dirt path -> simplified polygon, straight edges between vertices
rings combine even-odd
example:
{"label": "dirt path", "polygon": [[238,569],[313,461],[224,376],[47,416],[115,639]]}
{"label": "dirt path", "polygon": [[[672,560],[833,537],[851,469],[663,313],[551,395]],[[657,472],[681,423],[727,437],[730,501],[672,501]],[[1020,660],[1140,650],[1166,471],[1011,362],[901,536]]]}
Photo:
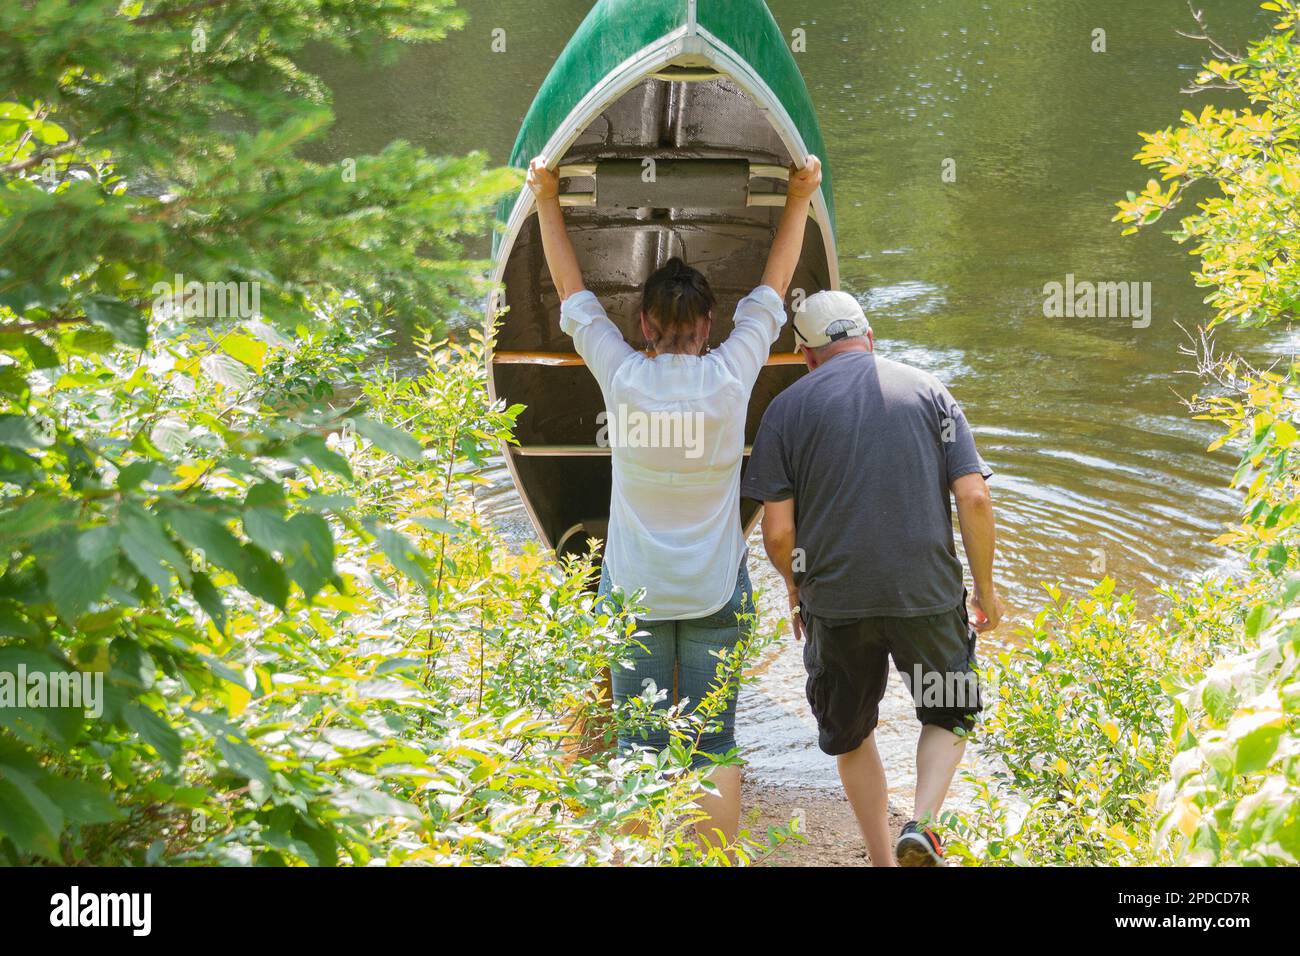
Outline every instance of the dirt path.
{"label": "dirt path", "polygon": [[[767,786],[761,783],[747,781],[743,793],[744,814],[741,825],[757,835],[764,834],[769,825],[783,825],[796,815],[804,822],[801,829],[807,842],[789,842],[776,851],[764,865],[779,866],[851,867],[872,865],[851,811],[842,793]],[[896,836],[909,818],[891,805],[891,828]]]}

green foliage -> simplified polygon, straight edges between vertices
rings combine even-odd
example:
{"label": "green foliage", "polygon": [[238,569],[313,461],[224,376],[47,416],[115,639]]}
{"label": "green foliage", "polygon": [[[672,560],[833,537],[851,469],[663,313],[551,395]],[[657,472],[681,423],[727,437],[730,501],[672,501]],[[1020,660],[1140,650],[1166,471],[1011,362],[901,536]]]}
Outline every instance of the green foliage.
{"label": "green foliage", "polygon": [[[1244,448],[1234,484],[1246,494],[1242,522],[1221,540],[1244,554],[1259,585],[1257,598],[1246,606],[1237,648],[1180,697],[1175,737],[1179,752],[1160,796],[1161,838],[1185,859],[1211,863],[1295,863],[1300,860],[1300,694],[1296,671],[1300,655],[1300,623],[1296,619],[1300,492],[1297,451],[1300,369],[1294,361],[1280,370],[1255,370],[1239,358],[1218,358],[1208,347],[1201,368],[1215,389],[1194,404],[1201,415],[1226,426],[1222,440]],[[1138,158],[1172,184],[1163,202],[1144,194],[1120,205],[1119,219],[1139,224],[1157,221],[1193,185],[1209,186],[1213,193],[1182,220],[1175,237],[1202,260],[1196,281],[1210,290],[1206,301],[1216,309],[1215,323],[1231,320],[1259,326],[1295,319],[1300,296],[1296,207],[1300,191],[1300,50],[1295,41],[1300,8],[1293,0],[1279,0],[1261,5],[1278,15],[1274,35],[1253,43],[1243,56],[1224,55],[1207,63],[1197,82],[1240,91],[1252,106],[1184,115],[1182,127],[1149,136]]]}
{"label": "green foliage", "polygon": [[1206,62],[1196,81],[1199,88],[1239,90],[1252,106],[1242,109],[1206,107],[1198,114],[1185,110],[1180,126],[1141,136],[1146,144],[1136,157],[1143,165],[1157,169],[1164,184],[1151,180],[1143,191],[1120,203],[1116,220],[1128,223],[1125,234],[1159,221],[1166,213],[1182,205],[1185,196],[1208,188],[1212,193],[1181,221],[1173,236],[1179,242],[1192,243],[1191,253],[1202,258],[1195,280],[1209,290],[1206,301],[1216,310],[1215,323],[1234,319],[1251,326],[1294,318],[1300,298],[1300,269],[1294,257],[1295,199],[1300,192],[1300,165],[1296,149],[1300,126],[1300,88],[1293,79],[1299,57],[1295,41],[1297,7],[1294,0],[1280,0],[1261,6],[1279,13],[1275,34],[1254,43],[1239,57],[1213,44],[1214,57]]}
{"label": "green foliage", "polygon": [[91,0],[85,3],[4,4],[0,15],[0,158],[0,305],[24,321],[9,323],[5,331],[17,334],[88,322],[139,348],[161,282],[258,282],[264,315],[288,329],[314,316],[320,290],[349,289],[379,316],[430,322],[473,285],[455,237],[482,228],[485,208],[518,180],[512,171],[486,171],[482,155],[439,160],[398,142],[376,155],[349,157],[338,165],[314,164],[294,154],[297,147],[322,133],[332,119],[326,89],[291,60],[308,43],[328,43],[363,55],[383,41],[433,40],[461,21],[448,0],[404,0],[339,4],[308,0],[269,0],[253,4]]}
{"label": "green foliage", "polygon": [[[0,14],[0,237],[0,861],[110,864],[195,863],[745,862],[759,852],[747,838],[728,850],[702,848],[691,832],[701,775],[687,770],[692,749],[632,760],[578,757],[574,730],[607,709],[593,688],[627,645],[629,618],[593,609],[589,560],[558,567],[531,551],[512,553],[477,512],[473,492],[520,410],[487,403],[480,343],[458,348],[419,338],[420,373],[403,378],[378,361],[394,322],[438,324],[457,297],[478,291],[478,266],[462,261],[458,236],[484,228],[491,203],[516,184],[515,173],[485,170],[482,157],[437,160],[401,143],[334,168],[303,161],[293,150],[330,121],[324,90],[290,59],[304,44],[323,41],[364,53],[380,40],[431,40],[460,21],[444,0],[337,3],[291,0],[246,4],[80,2],[3,5]],[[64,708],[29,696],[20,675],[40,675],[45,691],[89,676],[103,691]],[[743,655],[722,676],[732,693]]]}
{"label": "green foliage", "polygon": [[1242,595],[1232,584],[1207,584],[1183,594],[1169,592],[1170,608],[1158,621],[1140,620],[1132,595],[1115,596],[1109,577],[1084,598],[1070,599],[1051,587],[1051,603],[1038,613],[1022,644],[999,653],[980,674],[990,706],[978,732],[982,756],[994,769],[974,778],[975,806],[963,812],[946,814],[950,855],[968,865],[1094,865],[1155,862],[1150,842],[1154,793],[1174,753],[1170,733],[1175,707],[1169,695],[1180,674],[1193,674],[1210,662],[1214,650],[1232,641]]}
{"label": "green foliage", "polygon": [[[128,391],[110,386],[130,379],[113,362],[139,358],[119,350],[72,358],[63,373],[101,384],[91,395],[99,442],[148,433],[158,420],[222,422],[220,431],[191,428],[137,480],[121,478],[80,505],[81,521],[6,521],[6,634],[0,666],[104,673],[106,706],[97,720],[69,710],[0,709],[0,850],[12,860],[43,858],[68,862],[403,863],[744,862],[763,852],[748,836],[726,851],[700,847],[690,830],[702,785],[689,738],[662,756],[576,758],[573,729],[606,712],[594,688],[628,645],[629,614],[594,610],[589,561],[558,568],[532,550],[511,554],[476,510],[474,494],[488,457],[520,411],[488,405],[480,349],[420,343],[427,370],[415,378],[355,365],[360,352],[339,329],[264,346],[263,370],[235,389],[203,372],[212,337],[181,333]],[[330,378],[358,381],[357,401],[338,412],[299,412],[317,426],[273,439],[294,455],[274,456],[253,425],[273,420],[264,398],[284,394],[278,374],[308,366],[326,377],[312,384],[294,375],[297,390],[335,394]],[[752,651],[744,646],[720,665],[719,686],[700,714],[678,715],[682,727],[701,729],[724,695],[733,694]],[[34,474],[49,478],[6,507],[5,519],[38,514],[67,476],[41,460]],[[85,392],[71,387],[46,394],[71,432]],[[239,468],[228,440],[246,449]]]}
{"label": "green foliage", "polygon": [[988,745],[1001,770],[980,783],[981,811],[953,816],[957,855],[971,863],[1103,863],[1294,864],[1300,861],[1300,570],[1300,481],[1297,453],[1300,406],[1300,365],[1258,370],[1239,357],[1217,355],[1211,329],[1227,321],[1257,327],[1295,320],[1300,299],[1300,250],[1296,214],[1300,183],[1300,47],[1296,42],[1300,3],[1278,0],[1261,5],[1277,14],[1276,32],[1236,56],[1217,44],[1197,81],[1202,88],[1237,90],[1251,106],[1183,113],[1181,126],[1146,135],[1138,160],[1162,176],[1117,205],[1128,234],[1158,222],[1195,193],[1208,193],[1171,234],[1201,260],[1195,275],[1216,315],[1202,335],[1201,369],[1208,391],[1190,403],[1199,418],[1220,422],[1225,432],[1211,449],[1230,443],[1242,451],[1233,485],[1244,492],[1241,521],[1218,540],[1238,553],[1247,569],[1240,583],[1171,590],[1172,616],[1155,625],[1137,621],[1129,598],[1058,605],[1038,617],[1031,646],[1005,656],[991,676],[1006,680],[990,717]]}

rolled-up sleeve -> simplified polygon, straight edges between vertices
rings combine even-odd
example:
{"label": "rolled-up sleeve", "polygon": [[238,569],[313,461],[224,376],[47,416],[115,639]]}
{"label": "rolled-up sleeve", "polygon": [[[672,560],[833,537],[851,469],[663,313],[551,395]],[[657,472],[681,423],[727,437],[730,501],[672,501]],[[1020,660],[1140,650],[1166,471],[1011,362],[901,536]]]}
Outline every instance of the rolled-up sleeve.
{"label": "rolled-up sleeve", "polygon": [[735,315],[733,332],[716,351],[725,364],[747,389],[752,387],[787,319],[786,311],[780,296],[769,286],[761,285],[738,303]]}
{"label": "rolled-up sleeve", "polygon": [[603,306],[591,291],[583,290],[562,301],[560,322],[561,330],[573,338],[575,349],[582,358],[604,392],[606,392],[616,370],[634,351],[626,342],[620,330],[608,318]]}

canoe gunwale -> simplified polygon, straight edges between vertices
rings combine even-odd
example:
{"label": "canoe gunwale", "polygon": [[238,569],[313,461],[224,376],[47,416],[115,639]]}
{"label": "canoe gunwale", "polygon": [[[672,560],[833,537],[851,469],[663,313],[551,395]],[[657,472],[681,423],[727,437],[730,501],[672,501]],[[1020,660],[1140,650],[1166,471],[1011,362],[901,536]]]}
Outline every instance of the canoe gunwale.
{"label": "canoe gunwale", "polygon": [[[762,110],[791,158],[801,163],[809,153],[799,127],[775,91],[740,54],[697,22],[696,0],[689,0],[687,22],[634,53],[611,70],[582,97],[547,140],[543,152],[552,168],[558,168],[577,139],[608,107],[647,78],[661,72],[683,57],[690,57],[693,63],[701,57],[740,88],[741,92]],[[524,186],[517,197],[494,249],[491,289],[500,289],[518,237],[535,210],[534,195]],[[833,221],[826,196],[821,188],[813,197],[811,216],[820,231],[830,288],[839,288],[839,269]],[[564,540],[552,540],[520,478],[516,459],[529,453],[503,441],[502,448],[504,461],[532,526],[546,547],[559,548]],[[492,344],[493,336],[489,334],[486,359],[488,395],[494,403],[497,399]],[[486,319],[489,333],[495,328],[497,295],[494,290],[486,302]],[[762,512],[759,508],[743,529],[748,536]],[[566,541],[575,531],[571,528],[561,536]]]}

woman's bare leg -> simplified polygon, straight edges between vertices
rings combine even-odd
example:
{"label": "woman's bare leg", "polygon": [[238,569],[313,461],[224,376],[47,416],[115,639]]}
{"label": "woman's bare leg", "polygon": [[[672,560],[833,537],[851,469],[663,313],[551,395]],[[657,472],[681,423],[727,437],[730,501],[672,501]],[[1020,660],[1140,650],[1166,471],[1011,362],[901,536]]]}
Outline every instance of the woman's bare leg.
{"label": "woman's bare leg", "polygon": [[737,766],[717,767],[707,778],[719,791],[718,795],[706,794],[700,796],[697,803],[710,816],[696,823],[696,832],[700,838],[714,845],[720,845],[717,831],[721,830],[723,841],[729,843],[734,840],[739,826],[741,795],[741,768]]}

